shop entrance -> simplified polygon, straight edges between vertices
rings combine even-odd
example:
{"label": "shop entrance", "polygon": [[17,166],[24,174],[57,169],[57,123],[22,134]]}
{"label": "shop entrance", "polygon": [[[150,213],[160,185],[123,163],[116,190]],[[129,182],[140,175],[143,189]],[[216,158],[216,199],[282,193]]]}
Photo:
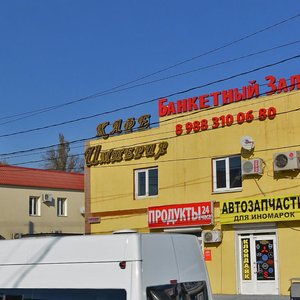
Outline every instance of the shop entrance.
{"label": "shop entrance", "polygon": [[239,272],[240,294],[271,294],[275,295],[279,293],[278,276],[278,269],[277,267],[278,261],[276,235],[273,231],[269,233],[241,234],[238,235],[239,267]]}

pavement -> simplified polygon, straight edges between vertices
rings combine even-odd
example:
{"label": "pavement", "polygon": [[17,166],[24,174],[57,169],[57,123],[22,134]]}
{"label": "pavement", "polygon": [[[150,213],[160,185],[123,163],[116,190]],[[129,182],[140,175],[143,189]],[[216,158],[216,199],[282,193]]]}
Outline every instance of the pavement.
{"label": "pavement", "polygon": [[216,295],[217,294],[213,295],[213,297],[214,300],[290,300],[290,296],[269,295]]}

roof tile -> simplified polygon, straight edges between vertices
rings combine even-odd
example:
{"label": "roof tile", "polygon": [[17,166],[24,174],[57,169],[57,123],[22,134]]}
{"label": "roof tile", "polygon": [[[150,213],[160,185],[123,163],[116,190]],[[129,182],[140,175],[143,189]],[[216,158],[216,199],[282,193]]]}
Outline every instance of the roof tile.
{"label": "roof tile", "polygon": [[48,188],[70,190],[75,190],[84,191],[84,175],[80,173],[65,172],[61,171],[53,170],[47,170],[28,168],[0,164],[0,185],[20,186],[44,188]]}

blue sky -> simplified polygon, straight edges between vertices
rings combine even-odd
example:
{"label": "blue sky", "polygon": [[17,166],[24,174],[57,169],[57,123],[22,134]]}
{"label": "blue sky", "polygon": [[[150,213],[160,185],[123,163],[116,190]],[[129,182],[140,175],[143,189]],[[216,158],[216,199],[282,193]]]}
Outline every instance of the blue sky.
{"label": "blue sky", "polygon": [[[0,5],[0,36],[1,40],[0,55],[0,99],[2,106],[0,117],[0,159],[12,164],[19,164],[26,167],[43,167],[42,158],[44,150],[33,150],[57,144],[59,133],[63,133],[68,141],[75,141],[95,136],[97,124],[107,121],[113,122],[118,119],[151,114],[153,123],[158,120],[158,105],[156,101],[127,109],[118,109],[133,105],[244,72],[300,54],[300,16],[276,26],[272,26],[300,14],[300,2],[288,0],[230,0],[190,1],[170,0],[113,0],[109,1],[99,0],[1,0]],[[264,77],[271,74],[279,78],[300,73],[299,58],[281,64],[187,93],[186,96],[193,96],[247,85],[249,81],[255,79],[260,83],[265,83]],[[287,44],[291,45],[242,59],[178,76],[173,76]],[[154,75],[124,86],[123,90],[83,100],[86,97],[109,90],[153,73]],[[72,145],[72,154],[84,154],[84,142]],[[185,95],[170,97],[171,102],[182,99]],[[117,111],[92,118],[88,116],[118,110]],[[179,66],[168,68],[184,61]],[[70,122],[82,118],[86,120]],[[155,81],[167,77],[172,78]],[[126,89],[137,84],[141,85]],[[244,38],[254,33],[252,37]],[[209,54],[204,54],[219,49]]]}

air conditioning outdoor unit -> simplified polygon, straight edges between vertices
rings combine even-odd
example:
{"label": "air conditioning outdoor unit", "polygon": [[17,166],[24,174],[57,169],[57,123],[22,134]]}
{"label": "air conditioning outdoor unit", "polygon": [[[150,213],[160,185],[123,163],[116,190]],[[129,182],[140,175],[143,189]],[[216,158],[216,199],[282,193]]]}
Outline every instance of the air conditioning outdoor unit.
{"label": "air conditioning outdoor unit", "polygon": [[45,202],[52,202],[53,197],[52,194],[51,194],[46,193],[42,195],[42,201]]}
{"label": "air conditioning outdoor unit", "polygon": [[218,243],[222,241],[222,237],[223,237],[222,231],[218,230],[213,230],[211,231],[204,231],[202,232],[202,236],[204,243]]}
{"label": "air conditioning outdoor unit", "polygon": [[276,153],[275,152],[273,161],[274,163],[274,170],[275,172],[289,170],[295,170],[300,169],[300,151],[289,151],[287,152]]}
{"label": "air conditioning outdoor unit", "polygon": [[245,175],[249,175],[260,174],[260,176],[263,172],[263,164],[261,159],[257,158],[258,159],[244,160],[242,162],[242,173],[245,177]]}
{"label": "air conditioning outdoor unit", "polygon": [[82,208],[81,206],[79,210],[81,215],[84,215],[85,213],[85,207],[83,206]]}

